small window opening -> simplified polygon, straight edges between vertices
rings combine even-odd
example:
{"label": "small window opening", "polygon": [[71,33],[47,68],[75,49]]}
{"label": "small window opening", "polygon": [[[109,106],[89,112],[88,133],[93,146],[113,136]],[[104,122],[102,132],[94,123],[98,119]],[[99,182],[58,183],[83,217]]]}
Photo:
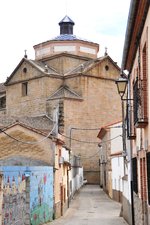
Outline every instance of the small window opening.
{"label": "small window opening", "polygon": [[107,64],[105,67],[106,72],[107,71],[109,70],[109,66]]}
{"label": "small window opening", "polygon": [[6,96],[2,97],[0,99],[0,109],[5,108],[6,108]]}
{"label": "small window opening", "polygon": [[25,66],[23,69],[24,74],[25,73],[27,73],[27,68]]}
{"label": "small window opening", "polygon": [[24,83],[22,83],[22,96],[27,96],[28,94],[28,83],[26,82]]}

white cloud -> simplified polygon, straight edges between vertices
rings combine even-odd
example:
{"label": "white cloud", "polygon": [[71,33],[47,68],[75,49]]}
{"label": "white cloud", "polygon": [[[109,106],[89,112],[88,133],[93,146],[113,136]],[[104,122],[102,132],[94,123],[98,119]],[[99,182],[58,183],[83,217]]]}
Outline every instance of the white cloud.
{"label": "white cloud", "polygon": [[1,55],[0,78],[0,82],[4,82],[7,76],[11,74],[24,55],[24,50],[27,49],[28,57],[34,59],[33,45],[43,42],[59,35],[59,28],[58,24],[65,15],[67,13],[75,23],[74,30],[74,34],[80,37],[96,42],[100,45],[100,55],[103,55],[105,46],[108,46],[108,52],[112,58],[120,64],[123,48],[124,36],[125,32],[130,0],[95,0],[91,1],[87,0],[39,0],[6,0],[1,2],[0,13],[0,25],[1,29],[0,44]]}

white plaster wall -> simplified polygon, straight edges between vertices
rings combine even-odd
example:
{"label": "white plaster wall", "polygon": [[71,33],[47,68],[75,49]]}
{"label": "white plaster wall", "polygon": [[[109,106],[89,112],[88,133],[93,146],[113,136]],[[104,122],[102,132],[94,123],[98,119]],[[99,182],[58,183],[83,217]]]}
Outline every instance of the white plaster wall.
{"label": "white plaster wall", "polygon": [[123,157],[114,157],[116,158],[112,158],[111,163],[112,161],[112,189],[114,190],[121,191],[121,193],[123,189],[122,184],[122,178],[124,175],[124,161]]}
{"label": "white plaster wall", "polygon": [[130,171],[130,165],[128,162],[128,170],[127,168],[128,179],[127,180],[123,180],[123,192],[122,190],[123,195],[129,202],[131,205],[131,193],[130,182],[131,178]]}
{"label": "white plaster wall", "polygon": [[[122,133],[122,123],[116,123],[115,125],[111,126],[110,131],[110,137],[111,139],[115,138],[116,139],[112,140],[111,141],[111,154],[116,153],[122,151],[122,135],[121,137]],[[116,138],[114,137],[118,137]]]}
{"label": "white plaster wall", "polygon": [[71,180],[72,184],[72,192],[70,192],[70,195],[73,196],[77,190],[78,190],[82,187],[83,183],[83,167],[81,167],[80,169],[79,167],[79,172],[74,178],[73,175],[73,169],[74,169],[73,167],[69,173],[69,183]]}
{"label": "white plaster wall", "polygon": [[69,151],[64,148],[62,148],[62,157],[65,159],[63,160],[69,162]]}

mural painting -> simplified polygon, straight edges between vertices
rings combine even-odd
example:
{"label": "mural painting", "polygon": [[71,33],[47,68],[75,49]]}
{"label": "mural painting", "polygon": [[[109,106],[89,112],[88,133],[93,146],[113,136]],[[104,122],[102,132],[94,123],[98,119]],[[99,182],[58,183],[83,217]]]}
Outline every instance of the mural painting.
{"label": "mural painting", "polygon": [[30,215],[31,225],[37,225],[48,222],[48,221],[52,221],[53,217],[53,168],[51,167],[44,167],[40,168],[36,167],[34,168],[33,168],[31,173],[30,176],[30,210],[31,214]]}
{"label": "mural painting", "polygon": [[30,225],[38,225],[53,220],[53,167],[31,167],[7,166],[5,167],[0,167],[1,172],[3,181],[1,182],[2,188],[1,187],[2,193],[2,222],[0,225],[22,225],[26,224],[27,220],[30,219]]}
{"label": "mural painting", "polygon": [[26,195],[25,191],[26,187],[26,181],[24,171],[21,170],[21,168],[15,167],[4,167],[3,170],[3,194],[2,213],[2,225],[24,225],[26,208]]}

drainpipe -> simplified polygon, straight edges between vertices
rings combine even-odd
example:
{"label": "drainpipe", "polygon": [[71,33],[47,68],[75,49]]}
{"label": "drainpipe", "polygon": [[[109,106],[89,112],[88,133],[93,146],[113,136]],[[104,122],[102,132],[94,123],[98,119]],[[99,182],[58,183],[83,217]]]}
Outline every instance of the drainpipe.
{"label": "drainpipe", "polygon": [[131,206],[132,220],[132,225],[135,225],[134,212],[134,199],[133,184],[133,172],[132,167],[133,169],[132,160],[132,144],[130,140],[130,181],[131,195]]}
{"label": "drainpipe", "polygon": [[[130,148],[129,155],[130,169],[130,187],[131,191],[130,189],[131,193],[130,192],[131,196],[131,206],[132,220],[132,225],[135,225],[134,209],[134,199],[133,184],[133,171],[132,158],[132,154],[133,150],[132,145],[132,140],[130,140]],[[130,81],[128,84],[128,88],[129,92],[128,90],[129,96],[131,92],[130,83]],[[130,78],[130,75],[129,76]]]}

